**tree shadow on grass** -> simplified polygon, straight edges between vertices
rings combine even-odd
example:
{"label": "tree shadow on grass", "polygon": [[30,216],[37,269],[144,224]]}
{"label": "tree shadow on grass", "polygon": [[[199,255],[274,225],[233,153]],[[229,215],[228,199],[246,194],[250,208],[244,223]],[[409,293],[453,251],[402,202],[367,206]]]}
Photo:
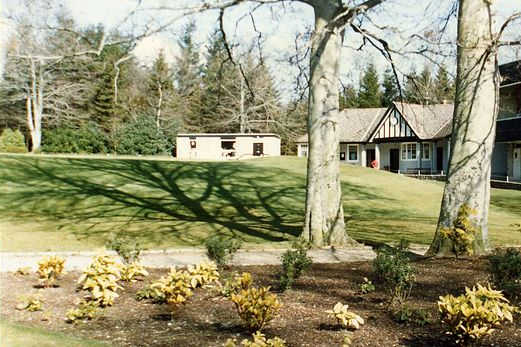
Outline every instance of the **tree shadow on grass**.
{"label": "tree shadow on grass", "polygon": [[[305,176],[279,168],[255,165],[245,162],[189,162],[129,160],[30,158],[24,157],[1,158],[0,183],[4,191],[0,198],[0,216],[13,221],[55,221],[58,226],[55,230],[72,230],[77,238],[106,238],[108,233],[125,233],[138,238],[147,244],[160,245],[167,240],[171,244],[199,245],[210,234],[222,234],[253,242],[292,240],[300,234],[304,212],[305,192]],[[342,182],[346,205],[351,200],[368,201],[386,198],[365,187]],[[379,210],[369,206],[356,208],[355,217],[377,214]],[[402,215],[406,213],[397,208],[394,214]]]}

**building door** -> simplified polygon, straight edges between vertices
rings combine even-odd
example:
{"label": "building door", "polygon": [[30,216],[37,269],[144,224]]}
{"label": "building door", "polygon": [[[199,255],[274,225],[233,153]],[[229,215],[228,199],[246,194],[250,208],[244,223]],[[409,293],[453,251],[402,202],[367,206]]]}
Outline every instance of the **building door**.
{"label": "building door", "polygon": [[263,151],[263,143],[253,143],[253,155],[256,156],[262,156],[264,154]]}
{"label": "building door", "polygon": [[375,160],[376,158],[376,153],[375,149],[367,149],[366,152],[366,167],[371,167],[371,162]]}
{"label": "building door", "polygon": [[521,148],[514,148],[513,155],[513,178],[517,180],[521,179]]}
{"label": "building door", "polygon": [[443,170],[443,147],[437,147],[436,158],[436,168],[438,172],[444,171]]}
{"label": "building door", "polygon": [[400,167],[400,150],[395,148],[396,149],[390,149],[390,171],[393,172],[398,172]]}

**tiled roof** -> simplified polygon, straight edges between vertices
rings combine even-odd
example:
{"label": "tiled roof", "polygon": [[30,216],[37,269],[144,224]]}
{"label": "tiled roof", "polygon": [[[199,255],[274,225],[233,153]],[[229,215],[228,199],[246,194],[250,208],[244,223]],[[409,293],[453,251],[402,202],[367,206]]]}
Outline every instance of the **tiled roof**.
{"label": "tiled roof", "polygon": [[452,130],[452,120],[454,105],[448,104],[423,105],[394,102],[394,104],[397,109],[407,121],[412,129],[419,138],[423,140],[438,138],[448,136]]}
{"label": "tiled roof", "polygon": [[[379,121],[388,108],[360,108],[358,109],[345,109],[340,112],[339,119],[339,136],[340,142],[350,142],[354,143],[359,142],[366,142],[369,136],[377,125]],[[307,134],[300,137],[296,142],[304,143],[308,142],[308,138]]]}

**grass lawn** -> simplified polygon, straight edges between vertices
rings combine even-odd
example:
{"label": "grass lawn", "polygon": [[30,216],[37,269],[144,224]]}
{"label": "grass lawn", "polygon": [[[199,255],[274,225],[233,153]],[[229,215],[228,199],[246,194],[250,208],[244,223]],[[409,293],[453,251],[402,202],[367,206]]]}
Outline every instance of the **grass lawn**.
{"label": "grass lawn", "polygon": [[[234,235],[243,239],[251,247],[284,245],[300,233],[303,218],[305,194],[305,159],[286,157],[234,162],[185,162],[152,160],[63,158],[0,155],[0,209],[1,251],[50,250],[81,250],[102,247],[110,234],[128,234],[140,239],[145,247],[156,248],[200,246],[207,236],[213,234]],[[359,240],[390,242],[404,238],[416,243],[429,244],[432,238],[438,214],[443,184],[436,182],[422,181],[376,170],[343,165],[341,169],[345,213],[350,216],[347,225],[352,236]],[[493,244],[521,244],[521,233],[512,225],[521,222],[521,191],[493,190],[490,220],[490,235]]]}
{"label": "grass lawn", "polygon": [[3,346],[16,347],[30,347],[34,346],[43,347],[59,346],[78,347],[96,347],[107,346],[107,344],[99,342],[93,340],[89,340],[72,337],[62,334],[45,330],[41,328],[28,327],[20,325],[0,321],[0,340]]}

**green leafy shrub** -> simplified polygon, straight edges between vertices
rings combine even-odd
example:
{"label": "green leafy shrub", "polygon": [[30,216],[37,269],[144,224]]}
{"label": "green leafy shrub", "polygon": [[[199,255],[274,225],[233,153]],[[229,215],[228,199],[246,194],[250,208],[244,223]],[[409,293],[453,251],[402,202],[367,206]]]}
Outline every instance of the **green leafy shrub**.
{"label": "green leafy shrub", "polygon": [[152,117],[143,115],[130,122],[121,125],[113,134],[113,144],[115,152],[119,154],[142,155],[151,155],[165,153],[169,152],[168,140],[161,129],[157,128],[155,121]]}
{"label": "green leafy shrub", "polygon": [[[252,336],[253,341],[248,341],[250,340],[245,339],[241,342],[240,346],[249,347],[285,347],[287,342],[277,337],[267,339],[264,334],[263,335],[260,331],[256,331]],[[223,346],[226,347],[237,347],[237,343],[236,339],[228,339]]]}
{"label": "green leafy shrub", "polygon": [[143,250],[143,248],[139,242],[134,238],[128,236],[118,235],[113,235],[106,244],[106,247],[116,252],[120,257],[124,264],[130,264],[139,262],[141,253]]}
{"label": "green leafy shrub", "polygon": [[77,128],[65,128],[65,127],[46,130],[43,131],[42,138],[42,151],[50,153],[87,153],[91,154],[98,153],[106,153],[108,141],[106,136],[103,131],[98,128],[94,123],[89,123]]}
{"label": "green leafy shrub", "polygon": [[229,263],[232,259],[234,254],[239,250],[241,246],[241,242],[239,240],[231,238],[227,238],[219,236],[214,236],[209,238],[205,241],[205,245],[207,250],[207,256],[219,266],[224,266]]}
{"label": "green leafy shrub", "polygon": [[89,320],[93,319],[98,312],[99,308],[98,304],[94,301],[89,301],[81,300],[77,308],[67,311],[66,316],[66,322],[71,323],[75,323],[82,320]]}
{"label": "green leafy shrub", "polygon": [[282,291],[283,291],[291,287],[296,280],[306,271],[310,268],[312,264],[312,260],[307,254],[308,246],[303,243],[294,243],[294,249],[288,250],[281,256],[282,266],[282,272],[280,276],[280,286]]}
{"label": "green leafy shrub", "polygon": [[441,321],[448,333],[455,338],[456,343],[466,343],[470,340],[478,340],[487,335],[491,335],[504,321],[513,321],[513,317],[514,307],[510,306],[507,299],[503,296],[501,292],[477,284],[477,288],[465,288],[466,293],[456,297],[449,295],[440,298],[438,302],[438,307],[441,314]]}
{"label": "green leafy shrub", "polygon": [[373,283],[366,277],[363,278],[363,283],[360,284],[360,291],[362,294],[366,294],[375,291],[375,287]]}
{"label": "green leafy shrub", "polygon": [[463,255],[473,255],[473,243],[475,239],[475,236],[479,230],[474,225],[470,218],[471,215],[475,215],[476,211],[471,208],[466,204],[459,206],[458,215],[451,228],[443,228],[439,231],[443,237],[452,240],[452,249],[456,257]]}
{"label": "green leafy shrub", "polygon": [[333,308],[332,310],[327,310],[326,313],[330,314],[337,320],[338,324],[342,325],[343,327],[347,327],[355,329],[359,329],[364,323],[363,318],[356,314],[348,310],[348,304],[345,305],[340,302],[338,302]]}
{"label": "green leafy shrub", "polygon": [[378,279],[382,283],[388,288],[391,296],[391,304],[397,303],[400,304],[404,302],[409,296],[415,280],[415,276],[413,268],[411,267],[409,259],[404,252],[393,250],[387,250],[377,250],[377,256],[373,262],[373,268]]}
{"label": "green leafy shrub", "polygon": [[221,291],[221,295],[226,296],[224,297],[229,297],[233,294],[238,294],[241,290],[245,290],[251,287],[253,283],[251,273],[245,272],[240,275],[237,274],[232,278],[226,281]]}
{"label": "green leafy shrub", "polygon": [[41,311],[43,307],[43,301],[39,295],[29,295],[27,296],[23,296],[20,298],[21,302],[16,305],[16,309],[19,310],[25,310],[30,312]]}
{"label": "green leafy shrub", "polygon": [[95,257],[92,263],[87,268],[79,278],[78,283],[82,285],[82,289],[90,292],[93,301],[95,301],[101,307],[113,305],[114,299],[118,297],[117,290],[123,288],[116,283],[121,279],[122,265],[116,262],[115,258],[107,255],[101,255]]}
{"label": "green leafy shrub", "polygon": [[406,304],[403,304],[398,307],[392,310],[391,311],[391,316],[393,320],[399,323],[407,324],[407,325],[412,323],[416,325],[423,326],[431,323],[431,316],[426,310],[417,308],[413,308]]}
{"label": "green leafy shrub", "polygon": [[521,251],[514,248],[509,248],[505,250],[496,250],[494,254],[489,257],[490,268],[489,268],[492,275],[492,279],[496,286],[505,292],[506,295],[512,298],[521,298]]}
{"label": "green leafy shrub", "polygon": [[48,287],[52,285],[64,271],[64,267],[65,259],[58,256],[49,256],[51,257],[46,257],[41,260],[38,264],[38,268],[37,272],[40,280],[43,286]]}
{"label": "green leafy shrub", "polygon": [[0,152],[15,153],[24,153],[28,151],[25,145],[25,140],[23,134],[18,130],[14,131],[6,127],[0,136]]}
{"label": "green leafy shrub", "polygon": [[247,327],[251,331],[256,331],[260,330],[270,321],[274,318],[281,306],[276,295],[269,292],[270,287],[259,287],[261,288],[250,287],[250,288],[241,290],[239,293],[231,295],[231,300],[235,305],[240,318],[244,321]]}

